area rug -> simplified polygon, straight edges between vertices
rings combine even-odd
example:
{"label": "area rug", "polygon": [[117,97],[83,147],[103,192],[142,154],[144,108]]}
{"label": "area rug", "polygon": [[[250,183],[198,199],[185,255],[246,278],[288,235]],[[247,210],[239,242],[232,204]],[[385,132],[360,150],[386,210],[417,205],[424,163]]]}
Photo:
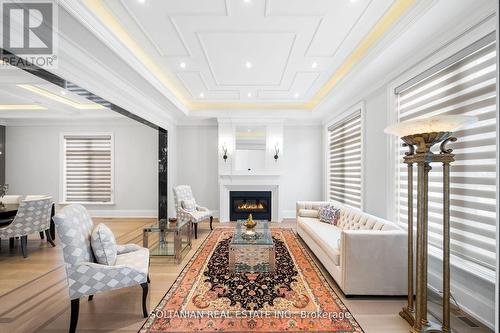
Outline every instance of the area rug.
{"label": "area rug", "polygon": [[152,332],[248,332],[252,331],[259,332],[363,332],[359,325],[348,311],[291,229],[277,228],[271,230],[276,249],[276,271],[260,273],[234,273],[228,270],[228,256],[229,246],[234,230],[229,228],[218,228],[211,233],[190,261],[140,330],[141,333]]}

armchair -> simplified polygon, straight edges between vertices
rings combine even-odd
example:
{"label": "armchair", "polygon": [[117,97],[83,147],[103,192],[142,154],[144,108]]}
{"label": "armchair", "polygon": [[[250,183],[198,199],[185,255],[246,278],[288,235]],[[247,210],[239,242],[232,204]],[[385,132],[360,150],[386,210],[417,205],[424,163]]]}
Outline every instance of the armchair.
{"label": "armchair", "polygon": [[146,301],[148,291],[149,275],[149,250],[134,244],[117,245],[117,257],[115,265],[105,265],[96,263],[91,246],[91,237],[93,226],[93,222],[86,209],[82,205],[74,204],[66,207],[53,217],[62,245],[71,305],[70,333],[75,332],[78,320],[80,297],[89,296],[89,302],[93,299],[94,294],[102,292],[141,284],[143,290],[142,303],[144,318],[148,316]]}
{"label": "armchair", "polygon": [[212,212],[207,208],[195,204],[194,210],[188,210],[184,208],[182,203],[186,201],[195,201],[190,185],[180,185],[173,188],[174,199],[177,217],[183,219],[190,221],[194,226],[195,235],[195,239],[197,239],[197,225],[198,223],[209,219],[210,223],[210,230],[213,230],[212,224],[213,220]]}

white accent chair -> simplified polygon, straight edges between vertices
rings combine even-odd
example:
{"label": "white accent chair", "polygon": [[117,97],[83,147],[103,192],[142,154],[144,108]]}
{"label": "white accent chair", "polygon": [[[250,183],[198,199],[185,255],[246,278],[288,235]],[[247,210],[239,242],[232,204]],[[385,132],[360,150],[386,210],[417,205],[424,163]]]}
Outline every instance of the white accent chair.
{"label": "white accent chair", "polygon": [[4,195],[0,200],[3,204],[19,204],[22,200],[23,196],[21,195]]}
{"label": "white accent chair", "polygon": [[197,224],[205,220],[210,220],[210,230],[213,230],[212,224],[213,220],[212,212],[207,208],[195,204],[195,210],[189,211],[183,208],[183,201],[192,200],[194,201],[195,199],[192,193],[191,187],[188,185],[180,185],[173,188],[174,200],[175,204],[177,219],[185,219],[193,223],[194,227],[195,235],[195,239],[197,239]]}
{"label": "white accent chair", "polygon": [[407,295],[407,232],[395,224],[335,201],[331,202],[334,207],[340,209],[340,215],[337,225],[321,222],[318,213],[320,207],[330,204],[329,202],[318,202],[305,201],[296,203],[297,232],[311,250],[331,275],[345,295]]}
{"label": "white accent chair", "polygon": [[141,285],[143,290],[142,303],[144,319],[148,317],[146,302],[149,279],[149,250],[134,244],[118,245],[116,263],[112,265],[105,265],[96,263],[91,246],[91,236],[93,228],[93,222],[87,211],[82,205],[73,204],[66,207],[53,217],[63,248],[63,252],[68,284],[69,294],[71,305],[70,333],[75,332],[79,314],[79,302],[81,297],[88,296],[91,302],[94,294],[111,290],[137,285]]}
{"label": "white accent chair", "polygon": [[24,258],[28,257],[27,242],[28,235],[37,232],[41,233],[45,232],[48,242],[55,248],[55,244],[49,232],[50,226],[52,202],[52,197],[44,197],[46,198],[31,200],[23,200],[19,205],[18,211],[11,224],[5,227],[0,229],[0,238],[10,238],[11,249],[14,243],[14,239],[18,237],[21,239],[21,247]]}

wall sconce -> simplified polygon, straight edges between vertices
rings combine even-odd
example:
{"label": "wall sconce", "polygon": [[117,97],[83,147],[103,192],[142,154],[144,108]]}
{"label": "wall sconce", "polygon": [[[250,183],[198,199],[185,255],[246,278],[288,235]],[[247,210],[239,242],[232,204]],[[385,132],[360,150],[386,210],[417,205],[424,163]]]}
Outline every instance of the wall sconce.
{"label": "wall sconce", "polygon": [[276,143],[274,149],[275,149],[275,153],[274,158],[276,163],[279,157],[279,150],[280,152],[279,148],[278,143]]}
{"label": "wall sconce", "polygon": [[226,144],[224,143],[222,147],[223,155],[222,157],[225,163],[227,162],[227,157],[228,159],[227,152],[228,150]]}

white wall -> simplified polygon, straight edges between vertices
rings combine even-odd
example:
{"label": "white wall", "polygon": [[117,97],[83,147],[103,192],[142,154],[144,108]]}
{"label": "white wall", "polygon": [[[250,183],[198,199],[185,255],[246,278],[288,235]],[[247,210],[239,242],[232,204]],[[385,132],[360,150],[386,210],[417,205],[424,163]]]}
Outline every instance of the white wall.
{"label": "white wall", "polygon": [[209,125],[205,126],[177,126],[177,150],[176,171],[177,169],[176,185],[186,184],[191,186],[194,195],[198,204],[207,207],[215,213],[216,217],[219,208],[218,177],[218,133],[216,125]]}
{"label": "white wall", "polygon": [[72,123],[59,125],[35,124],[24,126],[7,126],[6,137],[6,181],[10,186],[9,194],[50,194],[57,203],[63,200],[60,196],[60,174],[61,170],[60,147],[60,133],[75,133],[110,132],[114,134],[114,205],[91,205],[87,206],[95,216],[157,216],[157,176],[158,135],[156,130],[129,120],[114,120],[113,123],[106,121],[98,123],[76,125]]}
{"label": "white wall", "polygon": [[283,148],[284,152],[283,157],[281,184],[282,188],[280,192],[283,197],[282,204],[283,218],[295,218],[295,205],[297,201],[304,200],[322,200],[323,189],[322,126],[317,126],[284,126]]}
{"label": "white wall", "polygon": [[[321,126],[284,126],[283,153],[281,162],[282,174],[281,181],[282,211],[283,217],[295,217],[295,203],[299,200],[320,200],[322,195],[322,151]],[[198,204],[206,206],[218,214],[219,204],[218,163],[219,156],[218,151],[218,126],[177,126],[177,160],[176,164],[177,174],[176,184],[190,184]]]}

